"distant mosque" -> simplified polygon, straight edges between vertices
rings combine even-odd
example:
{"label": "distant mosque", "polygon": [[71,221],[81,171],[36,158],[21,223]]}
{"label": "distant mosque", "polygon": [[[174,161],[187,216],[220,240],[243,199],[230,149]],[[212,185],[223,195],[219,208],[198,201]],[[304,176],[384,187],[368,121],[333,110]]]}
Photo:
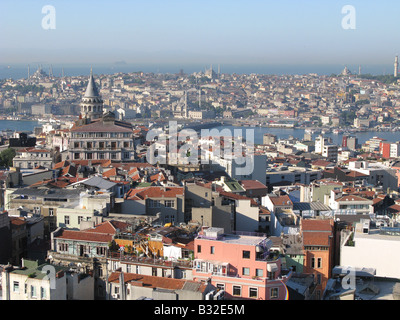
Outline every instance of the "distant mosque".
{"label": "distant mosque", "polygon": [[347,67],[346,65],[345,67],[341,74],[344,76],[349,75],[353,74],[351,72]]}

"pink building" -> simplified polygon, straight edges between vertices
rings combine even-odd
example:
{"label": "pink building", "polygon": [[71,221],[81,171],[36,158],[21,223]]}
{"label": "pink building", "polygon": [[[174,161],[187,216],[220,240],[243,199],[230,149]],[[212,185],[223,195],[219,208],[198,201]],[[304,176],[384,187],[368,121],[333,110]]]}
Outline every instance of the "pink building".
{"label": "pink building", "polygon": [[292,274],[283,275],[281,268],[281,261],[278,255],[270,251],[273,242],[264,236],[259,236],[239,234],[224,234],[222,228],[205,228],[194,241],[194,248],[195,258],[193,268],[193,280],[206,281],[210,280],[213,285],[223,291],[226,299],[247,299],[270,300],[283,300],[287,299],[287,289],[285,284]]}

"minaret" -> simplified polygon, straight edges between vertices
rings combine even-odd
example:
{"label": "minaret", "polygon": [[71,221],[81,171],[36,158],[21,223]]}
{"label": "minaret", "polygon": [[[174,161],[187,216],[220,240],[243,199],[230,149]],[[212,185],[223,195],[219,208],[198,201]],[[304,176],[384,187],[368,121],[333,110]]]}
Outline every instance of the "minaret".
{"label": "minaret", "polygon": [[199,110],[201,110],[201,88],[199,88]]}
{"label": "minaret", "polygon": [[186,118],[187,120],[188,116],[187,101],[187,91],[185,91],[185,98],[184,113],[184,118]]}
{"label": "minaret", "polygon": [[92,67],[91,70],[89,80],[86,91],[82,99],[81,106],[81,114],[82,118],[86,118],[88,122],[95,119],[101,118],[103,114],[103,101],[100,96],[95,82],[93,76]]}
{"label": "minaret", "polygon": [[394,77],[397,77],[398,75],[398,67],[399,65],[398,60],[398,56],[395,57],[394,70]]}

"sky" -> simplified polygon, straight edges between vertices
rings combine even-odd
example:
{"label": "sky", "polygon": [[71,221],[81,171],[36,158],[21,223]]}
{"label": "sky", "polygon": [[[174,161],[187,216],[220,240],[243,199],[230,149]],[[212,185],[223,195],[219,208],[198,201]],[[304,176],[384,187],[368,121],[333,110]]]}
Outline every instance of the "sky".
{"label": "sky", "polygon": [[[0,0],[0,63],[111,63],[122,61],[129,63],[187,63],[222,64],[226,63],[249,64],[259,63],[270,64],[338,64],[342,65],[359,64],[393,64],[394,56],[400,53],[400,36],[399,1],[341,0],[330,1],[312,0],[167,0],[96,0],[63,0],[59,1],[49,0]],[[55,29],[44,29],[41,22],[47,15],[41,11],[46,4],[55,8]],[[341,11],[346,4],[355,8],[355,29],[344,29],[341,22],[348,16]]]}

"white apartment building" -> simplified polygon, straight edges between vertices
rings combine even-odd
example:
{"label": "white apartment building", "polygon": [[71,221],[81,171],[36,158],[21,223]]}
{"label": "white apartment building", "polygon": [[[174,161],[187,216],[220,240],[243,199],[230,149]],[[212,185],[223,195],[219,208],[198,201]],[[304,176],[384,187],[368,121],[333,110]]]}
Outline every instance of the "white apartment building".
{"label": "white apartment building", "polygon": [[27,148],[16,151],[16,155],[13,160],[13,166],[17,168],[28,169],[33,169],[41,166],[47,168],[53,168],[53,157],[51,151],[43,148],[37,148],[31,147],[33,148]]}
{"label": "white apartment building", "polygon": [[338,158],[338,147],[337,145],[325,144],[322,149],[322,156],[328,159],[328,161],[337,162]]}
{"label": "white apartment building", "polygon": [[371,225],[370,220],[361,220],[356,226],[354,232],[348,234],[342,243],[340,253],[340,265],[358,268],[371,268],[376,270],[376,277],[400,278],[400,255],[393,254],[400,251],[400,228],[382,227],[378,228]]}

